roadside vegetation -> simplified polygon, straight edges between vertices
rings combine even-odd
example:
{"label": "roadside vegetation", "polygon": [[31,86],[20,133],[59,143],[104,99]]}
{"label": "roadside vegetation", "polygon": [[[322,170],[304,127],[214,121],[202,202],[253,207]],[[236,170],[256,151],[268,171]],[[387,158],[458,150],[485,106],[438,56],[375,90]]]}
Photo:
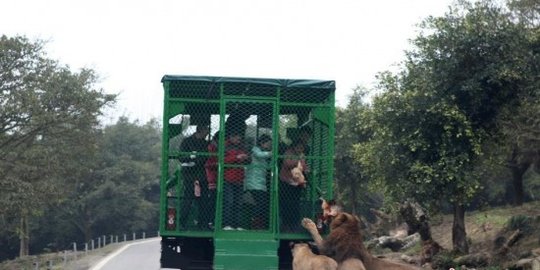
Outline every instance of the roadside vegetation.
{"label": "roadside vegetation", "polygon": [[[407,50],[396,72],[384,71],[379,73],[375,89],[357,87],[345,107],[337,109],[335,160],[336,198],[349,211],[363,216],[369,221],[375,221],[371,208],[396,215],[400,204],[407,200],[417,201],[429,213],[434,238],[448,251],[448,260],[490,249],[501,230],[533,227],[539,215],[540,172],[540,4],[537,0],[473,1],[456,1],[442,17],[429,17],[418,24],[418,36],[411,38],[412,49]],[[9,37],[1,35],[0,43],[0,261],[68,249],[72,242],[85,242],[100,235],[119,234],[126,232],[156,231],[158,223],[161,127],[156,120],[140,123],[121,116],[115,123],[101,123],[100,118],[115,102],[118,96],[107,94],[98,87],[99,77],[96,71],[89,69],[74,71],[46,55],[43,41],[33,41],[21,36]],[[540,246],[540,239],[524,237],[512,244],[513,249],[529,244],[517,253]],[[510,250],[508,260],[521,258]]]}
{"label": "roadside vegetation", "polygon": [[38,269],[63,270],[87,270],[112,253],[123,246],[123,243],[115,243],[99,249],[86,253],[83,250],[76,253],[71,253],[67,256],[61,253],[44,253],[37,255],[33,255],[21,257],[0,263],[0,269],[5,270],[35,269],[37,264]]}

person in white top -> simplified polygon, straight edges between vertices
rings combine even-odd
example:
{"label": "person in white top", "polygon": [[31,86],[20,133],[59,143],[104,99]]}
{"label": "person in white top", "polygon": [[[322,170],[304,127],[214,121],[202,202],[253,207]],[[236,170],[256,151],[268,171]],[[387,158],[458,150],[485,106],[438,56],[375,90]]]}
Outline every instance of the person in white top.
{"label": "person in white top", "polygon": [[268,179],[268,173],[272,152],[270,151],[272,147],[272,141],[270,136],[266,135],[261,135],[258,139],[256,144],[251,151],[251,165],[247,168],[246,177],[244,183],[244,190],[250,193],[254,200],[255,204],[250,207],[249,216],[250,214],[252,225],[252,229],[263,229],[268,228],[268,195],[267,191]]}

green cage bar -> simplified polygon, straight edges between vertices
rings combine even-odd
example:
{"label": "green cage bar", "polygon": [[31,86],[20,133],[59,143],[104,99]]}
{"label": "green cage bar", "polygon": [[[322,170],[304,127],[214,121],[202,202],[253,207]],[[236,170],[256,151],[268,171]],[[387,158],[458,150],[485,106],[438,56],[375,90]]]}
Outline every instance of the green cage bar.
{"label": "green cage bar", "polygon": [[315,219],[320,215],[319,198],[332,198],[335,108],[335,81],[222,77],[165,75],[162,79],[164,94],[160,214],[160,234],[162,238],[161,267],[166,268],[189,269],[291,269],[292,258],[289,246],[290,241],[306,240],[310,237],[299,224],[303,217]]}

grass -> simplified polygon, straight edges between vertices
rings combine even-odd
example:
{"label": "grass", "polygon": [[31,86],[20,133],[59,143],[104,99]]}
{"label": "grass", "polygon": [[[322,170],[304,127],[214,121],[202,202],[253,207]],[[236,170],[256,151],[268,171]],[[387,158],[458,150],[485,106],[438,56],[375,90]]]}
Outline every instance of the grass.
{"label": "grass", "polygon": [[[505,227],[513,216],[526,216],[533,217],[540,216],[540,200],[534,202],[530,202],[518,207],[511,206],[507,206],[483,210],[484,211],[475,211],[466,213],[465,222],[467,237],[471,240],[470,253],[474,252],[485,251],[485,249],[490,247],[489,243],[493,241],[498,233]],[[433,238],[439,242],[445,249],[452,249],[451,233],[452,229],[453,215],[445,215],[436,219],[443,219],[432,227]]]}
{"label": "grass", "polygon": [[[467,235],[469,242],[469,253],[487,252],[493,254],[495,247],[494,240],[498,237],[508,237],[514,230],[519,229],[523,232],[523,236],[511,249],[508,256],[517,259],[531,251],[532,249],[540,247],[540,201],[530,202],[518,207],[512,206],[499,207],[480,211],[475,211],[466,213],[465,224]],[[432,232],[433,238],[447,250],[452,250],[452,225],[453,219],[452,215],[446,215],[435,218],[443,220],[432,226]],[[506,264],[508,259],[499,257],[494,255],[494,264]],[[493,265],[481,269],[504,269],[499,265]]]}

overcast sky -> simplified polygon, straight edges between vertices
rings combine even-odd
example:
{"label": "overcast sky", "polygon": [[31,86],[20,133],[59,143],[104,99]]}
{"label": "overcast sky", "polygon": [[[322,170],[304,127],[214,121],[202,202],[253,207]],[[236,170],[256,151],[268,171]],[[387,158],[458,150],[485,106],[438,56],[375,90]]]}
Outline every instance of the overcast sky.
{"label": "overcast sky", "polygon": [[94,68],[102,78],[101,86],[109,93],[119,93],[119,101],[116,109],[107,115],[110,122],[122,114],[144,122],[155,116],[161,120],[163,98],[160,80],[163,74],[336,80],[338,105],[345,105],[348,96],[358,84],[371,89],[376,73],[390,69],[404,59],[403,51],[409,47],[409,39],[415,37],[417,29],[416,24],[429,15],[440,16],[448,10],[451,0],[273,0],[136,0],[129,1],[111,0],[0,0],[2,11],[0,17],[0,35],[24,35],[32,39],[48,40],[46,50],[49,56],[76,70],[82,67]]}

